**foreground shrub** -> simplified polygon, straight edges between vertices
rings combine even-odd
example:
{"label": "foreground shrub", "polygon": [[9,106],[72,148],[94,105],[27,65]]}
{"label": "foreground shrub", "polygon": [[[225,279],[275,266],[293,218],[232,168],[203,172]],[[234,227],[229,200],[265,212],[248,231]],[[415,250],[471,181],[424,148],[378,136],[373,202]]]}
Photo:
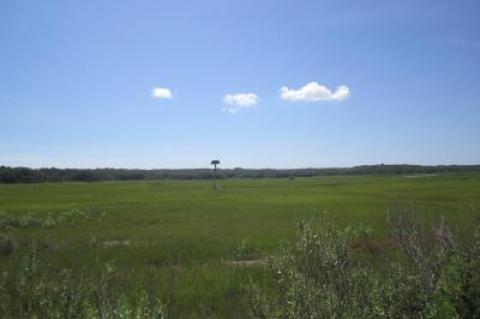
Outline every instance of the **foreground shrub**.
{"label": "foreground shrub", "polygon": [[457,312],[462,318],[480,318],[480,227],[477,227],[474,237],[473,244],[463,249],[459,255],[455,258],[453,266],[449,269],[448,276],[449,276],[448,280],[447,293]]}
{"label": "foreground shrub", "polygon": [[[369,239],[363,230],[341,229],[330,219],[326,217],[315,220],[311,219],[300,222],[296,244],[284,243],[280,252],[271,260],[270,268],[275,280],[273,291],[264,289],[252,284],[251,295],[251,314],[253,318],[462,318],[479,318],[480,296],[480,230],[471,244],[462,246],[457,244],[453,235],[443,222],[433,225],[429,231],[423,230],[411,211],[405,210],[393,214],[390,220],[392,228],[392,246],[390,252],[379,255],[372,255],[359,248],[358,243]],[[372,242],[363,246],[373,246]]]}
{"label": "foreground shrub", "polygon": [[32,247],[30,253],[16,272],[10,274],[5,272],[1,274],[0,283],[0,317],[6,319],[13,318],[49,318],[53,319],[68,318],[88,319],[95,318],[107,319],[114,318],[145,318],[156,319],[165,318],[163,306],[154,293],[140,288],[133,298],[127,297],[125,289],[118,286],[115,279],[116,271],[111,265],[106,265],[105,269],[99,278],[94,278],[85,271],[74,271],[67,269],[61,269],[56,272],[49,271],[49,265],[45,264],[38,260],[35,247]]}
{"label": "foreground shrub", "polygon": [[10,254],[14,251],[15,245],[14,239],[10,235],[6,234],[0,233],[0,255],[1,255],[5,256]]}

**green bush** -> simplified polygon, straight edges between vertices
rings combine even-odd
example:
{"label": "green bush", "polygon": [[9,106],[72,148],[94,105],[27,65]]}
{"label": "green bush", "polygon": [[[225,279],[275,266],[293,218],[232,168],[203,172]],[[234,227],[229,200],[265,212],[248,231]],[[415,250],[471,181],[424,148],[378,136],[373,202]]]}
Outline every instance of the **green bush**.
{"label": "green bush", "polygon": [[0,233],[0,255],[1,255],[5,256],[10,254],[14,251],[15,247],[15,243],[13,239],[10,235]]}
{"label": "green bush", "polygon": [[295,243],[284,243],[281,250],[270,262],[271,275],[276,279],[274,289],[251,284],[251,314],[253,318],[388,318],[480,318],[480,230],[471,243],[462,246],[457,243],[449,229],[443,222],[433,225],[430,231],[424,231],[410,210],[395,213],[390,220],[392,228],[392,246],[388,253],[369,253],[357,243],[370,240],[363,230],[341,229],[329,218],[303,220],[299,225],[298,237]]}
{"label": "green bush", "polygon": [[99,278],[94,278],[85,271],[74,271],[70,269],[61,269],[55,272],[50,271],[49,265],[41,262],[37,257],[35,245],[15,273],[2,273],[0,280],[0,310],[1,318],[9,319],[24,318],[48,318],[55,319],[72,318],[83,319],[100,318],[104,319],[131,318],[145,318],[156,319],[165,318],[162,304],[154,294],[144,289],[140,289],[133,299],[128,297],[125,290],[120,288],[116,282],[116,270],[110,265],[106,265],[104,271]]}
{"label": "green bush", "polygon": [[457,312],[463,318],[480,318],[480,227],[477,227],[474,237],[473,244],[463,249],[459,255],[455,257],[454,264],[449,269],[446,289],[447,293]]}

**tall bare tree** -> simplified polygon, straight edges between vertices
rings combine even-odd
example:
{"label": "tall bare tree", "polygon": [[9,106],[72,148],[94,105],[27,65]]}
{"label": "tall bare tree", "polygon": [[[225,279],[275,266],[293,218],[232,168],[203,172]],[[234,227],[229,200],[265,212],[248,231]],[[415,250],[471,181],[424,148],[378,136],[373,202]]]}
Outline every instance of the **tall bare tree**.
{"label": "tall bare tree", "polygon": [[219,160],[212,160],[211,163],[211,165],[214,165],[214,178],[213,187],[216,191],[217,189],[217,185],[216,181],[217,175],[217,165],[221,164]]}

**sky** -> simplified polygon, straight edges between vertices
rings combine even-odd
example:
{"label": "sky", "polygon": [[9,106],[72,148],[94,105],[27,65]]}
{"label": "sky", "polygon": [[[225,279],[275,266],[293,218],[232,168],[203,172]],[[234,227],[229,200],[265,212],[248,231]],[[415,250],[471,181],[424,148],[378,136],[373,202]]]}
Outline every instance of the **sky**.
{"label": "sky", "polygon": [[147,0],[125,1],[111,0],[55,1],[0,0],[0,165],[38,167],[196,168],[209,166],[211,159],[220,159],[222,167],[265,168],[334,167],[381,163],[438,164],[480,164],[480,1],[474,1],[312,0],[173,1]]}

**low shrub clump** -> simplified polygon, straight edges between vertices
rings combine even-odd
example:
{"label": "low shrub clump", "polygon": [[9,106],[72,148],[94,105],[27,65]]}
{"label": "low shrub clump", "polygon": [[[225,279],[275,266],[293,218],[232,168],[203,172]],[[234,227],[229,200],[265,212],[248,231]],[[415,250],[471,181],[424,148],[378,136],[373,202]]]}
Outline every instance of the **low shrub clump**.
{"label": "low shrub clump", "polygon": [[28,231],[34,229],[47,230],[47,231],[61,225],[78,225],[78,224],[91,221],[98,222],[102,221],[106,214],[105,212],[94,209],[80,210],[82,209],[73,209],[61,212],[54,215],[50,213],[43,215],[37,214],[33,212],[29,212],[25,214],[19,214],[0,212],[0,256],[6,256],[11,254],[16,250],[17,246],[15,238],[18,235],[19,231]]}
{"label": "low shrub clump", "polygon": [[460,244],[444,222],[435,223],[429,230],[424,230],[412,211],[406,210],[393,214],[389,220],[392,230],[390,248],[383,251],[362,248],[376,247],[365,230],[341,229],[329,218],[303,220],[299,225],[298,239],[295,244],[285,243],[280,251],[270,262],[271,273],[275,280],[275,287],[261,288],[257,285],[251,284],[251,314],[253,318],[456,318],[480,318],[480,227],[476,228],[475,236],[471,242]]}
{"label": "low shrub clump", "polygon": [[0,212],[0,231],[7,231],[13,229],[49,228],[52,228],[60,224],[72,224],[80,222],[93,221],[100,221],[104,218],[106,214],[104,211],[100,211],[93,209],[84,210],[80,209],[73,209],[64,211],[54,215],[49,213],[45,216],[40,215],[33,212],[30,212],[26,214],[17,214]]}
{"label": "low shrub clump", "polygon": [[50,265],[41,262],[37,257],[36,250],[33,245],[29,254],[15,272],[11,273],[3,272],[0,276],[0,310],[1,318],[9,319],[24,318],[47,318],[56,319],[71,318],[86,319],[99,318],[106,319],[121,318],[156,319],[165,318],[164,306],[154,292],[141,287],[135,290],[134,298],[127,295],[128,290],[118,280],[118,273],[112,265],[107,264],[101,274],[97,277],[89,273],[87,269],[74,271],[70,269],[59,269],[53,272]]}
{"label": "low shrub clump", "polygon": [[15,243],[11,235],[0,233],[0,255],[6,256],[7,255],[11,254],[14,250],[15,246]]}

